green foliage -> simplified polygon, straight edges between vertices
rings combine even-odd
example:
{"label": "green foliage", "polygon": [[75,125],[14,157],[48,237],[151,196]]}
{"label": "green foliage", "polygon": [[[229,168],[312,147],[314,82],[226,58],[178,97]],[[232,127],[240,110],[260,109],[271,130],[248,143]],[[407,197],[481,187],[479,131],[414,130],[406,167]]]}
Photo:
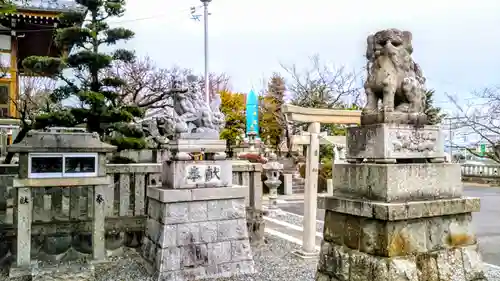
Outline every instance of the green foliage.
{"label": "green foliage", "polygon": [[[326,160],[321,162],[320,165],[318,175],[318,192],[326,192],[327,190],[327,179],[332,179],[333,177],[332,169],[333,167],[333,160]],[[304,163],[299,169],[299,173],[302,178],[306,178],[306,171],[307,167]]]}
{"label": "green foliage", "polygon": [[441,109],[440,107],[436,107],[432,104],[434,103],[433,98],[435,91],[433,90],[429,90],[425,93],[426,95],[424,113],[427,115],[428,121],[430,125],[440,124],[445,116],[447,116],[445,114],[441,113]]}
{"label": "green foliage", "polygon": [[53,76],[62,71],[64,67],[64,63],[62,59],[58,58],[46,57],[34,56],[30,56],[23,60],[22,64],[24,68],[35,74],[42,76]]}
{"label": "green foliage", "polygon": [[333,146],[332,144],[323,144],[325,145],[320,145],[319,154],[320,158],[320,162],[323,161],[329,161],[333,159],[334,159],[334,155]]}
{"label": "green foliage", "polygon": [[[13,12],[16,10],[16,7],[12,0],[0,0],[0,14],[12,13]],[[24,3],[26,3],[30,1],[24,0],[19,2]]]}
{"label": "green foliage", "polygon": [[[338,124],[322,124],[321,127],[321,131],[323,132],[327,132],[328,135],[335,136],[345,136],[346,132],[346,125]],[[348,107],[344,105],[340,105],[335,109],[352,110],[361,110],[361,108],[360,107],[356,105],[352,105]]]}
{"label": "green foliage", "polygon": [[[66,50],[71,47],[77,49],[65,58],[54,58],[30,56],[23,61],[23,67],[36,74],[55,76],[66,83],[53,91],[50,98],[53,102],[59,103],[68,98],[76,98],[80,103],[56,111],[43,114],[36,119],[35,128],[43,128],[49,126],[64,126],[68,127],[84,124],[88,132],[97,132],[102,140],[118,146],[118,150],[129,149],[140,149],[146,146],[143,133],[141,129],[131,124],[135,117],[143,117],[144,111],[137,107],[125,104],[119,90],[126,82],[108,75],[110,67],[117,61],[128,62],[133,61],[135,57],[133,52],[127,50],[119,49],[109,53],[102,52],[102,47],[116,44],[120,41],[131,39],[135,34],[131,31],[122,27],[110,28],[106,21],[112,18],[123,16],[125,0],[76,0],[88,9],[89,19],[80,27],[81,15],[69,13],[63,15],[62,20],[68,27],[56,30],[55,41],[58,47]],[[67,77],[61,73],[63,69],[73,69],[72,77]]]}
{"label": "green foliage", "polygon": [[235,144],[239,138],[245,131],[245,96],[240,93],[234,93],[225,90],[220,92],[221,102],[221,111],[225,116],[225,126],[221,132],[220,135],[221,138],[226,140],[229,151],[231,146]]}
{"label": "green foliage", "polygon": [[[329,135],[334,136],[345,136],[346,134],[346,125],[338,124],[322,124],[321,127],[321,131],[325,132]],[[320,148],[320,161],[324,162],[325,161],[332,161],[334,158],[333,145],[327,144],[325,145],[321,145]],[[339,109],[350,110],[360,110],[360,109],[357,105],[353,105],[349,107],[344,106],[340,106]]]}
{"label": "green foliage", "polygon": [[274,73],[268,85],[267,93],[260,99],[261,105],[259,108],[260,113],[259,116],[260,137],[265,140],[269,139],[270,143],[278,152],[280,144],[285,136],[286,124],[284,116],[282,113],[281,108],[284,102],[286,87],[284,78],[277,73]]}

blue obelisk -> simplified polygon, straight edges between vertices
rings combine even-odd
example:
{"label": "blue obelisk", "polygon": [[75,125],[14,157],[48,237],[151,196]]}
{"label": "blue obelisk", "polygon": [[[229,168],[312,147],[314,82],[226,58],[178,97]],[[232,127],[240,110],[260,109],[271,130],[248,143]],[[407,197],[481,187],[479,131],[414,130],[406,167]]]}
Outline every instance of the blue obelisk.
{"label": "blue obelisk", "polygon": [[248,138],[248,133],[252,131],[257,133],[257,138],[259,135],[258,114],[258,97],[254,91],[255,90],[252,90],[247,94],[246,99],[246,134]]}

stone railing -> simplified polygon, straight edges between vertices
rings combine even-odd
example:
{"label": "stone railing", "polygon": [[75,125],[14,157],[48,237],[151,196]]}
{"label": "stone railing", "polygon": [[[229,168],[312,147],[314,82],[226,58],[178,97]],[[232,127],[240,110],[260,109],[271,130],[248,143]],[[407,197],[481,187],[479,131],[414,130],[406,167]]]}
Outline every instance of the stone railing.
{"label": "stone railing", "polygon": [[479,165],[463,164],[461,165],[462,175],[464,177],[499,177],[500,169],[500,165]]}
{"label": "stone railing", "polygon": [[482,165],[466,164],[462,164],[461,168],[462,172],[462,180],[465,182],[471,182],[487,184],[496,185],[500,185],[500,165]]}
{"label": "stone railing", "polygon": [[[148,204],[146,200],[147,185],[160,185],[161,164],[151,163],[139,164],[107,164],[107,174],[112,177],[114,182],[107,191],[104,198],[111,198],[112,204],[107,204],[105,212],[106,244],[108,255],[117,255],[124,246],[134,248],[140,246],[147,219]],[[90,193],[89,189],[81,188],[41,188],[34,191],[33,196],[33,212],[32,235],[41,239],[33,238],[34,248],[43,251],[45,256],[56,258],[71,248],[83,255],[90,249],[89,238],[81,234],[77,237],[71,237],[72,230],[77,230],[81,233],[91,232],[91,214],[88,210]],[[10,252],[15,253],[15,243],[8,243],[14,239],[14,215],[13,211],[15,207],[13,203],[14,191],[12,187],[13,179],[17,173],[18,165],[0,165],[0,260]],[[247,210],[261,210],[262,184],[261,177],[262,165],[238,161],[233,164],[233,184],[249,186],[249,195],[247,199]],[[249,221],[249,227],[253,227],[255,219]],[[254,212],[249,212],[249,218],[254,218]],[[1,239],[4,235],[8,239]],[[53,247],[58,248],[55,253]]]}

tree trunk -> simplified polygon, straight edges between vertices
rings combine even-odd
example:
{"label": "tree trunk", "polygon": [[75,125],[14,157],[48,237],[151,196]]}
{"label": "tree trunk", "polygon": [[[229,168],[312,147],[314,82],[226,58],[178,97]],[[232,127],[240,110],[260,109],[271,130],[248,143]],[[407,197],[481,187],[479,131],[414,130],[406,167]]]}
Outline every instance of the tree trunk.
{"label": "tree trunk", "polygon": [[285,136],[288,149],[286,157],[291,157],[292,153],[292,141],[290,133],[290,128],[289,124],[285,124]]}
{"label": "tree trunk", "polygon": [[[30,129],[30,127],[28,126],[23,126],[21,130],[17,135],[15,139],[12,144],[20,143],[26,136]],[[15,154],[16,153],[8,152],[4,161],[4,164],[10,164]]]}

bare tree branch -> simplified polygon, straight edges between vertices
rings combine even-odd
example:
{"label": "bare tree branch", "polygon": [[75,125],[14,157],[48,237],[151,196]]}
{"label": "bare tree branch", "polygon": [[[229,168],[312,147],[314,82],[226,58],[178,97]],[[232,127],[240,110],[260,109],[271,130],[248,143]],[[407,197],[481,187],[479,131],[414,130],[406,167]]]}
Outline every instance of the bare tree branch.
{"label": "bare tree branch", "polygon": [[122,80],[125,84],[118,89],[122,102],[129,104],[133,104],[145,109],[154,108],[162,108],[169,105],[169,99],[176,90],[175,87],[176,82],[183,76],[187,74],[189,70],[174,67],[170,69],[166,69],[158,68],[150,58],[148,57],[142,59],[138,59],[132,62],[117,62],[106,74],[106,76]]}
{"label": "bare tree branch", "polygon": [[[178,91],[176,87],[181,79],[193,73],[191,69],[182,68],[175,66],[169,69],[161,68],[157,67],[153,60],[148,57],[142,59],[138,59],[132,62],[117,62],[105,75],[109,77],[117,78],[125,82],[124,86],[119,87],[119,91],[123,102],[136,105],[141,108],[148,109],[163,108],[171,106],[171,102],[172,95]],[[212,95],[221,90],[229,88],[229,76],[223,73],[221,74],[210,73],[210,83]],[[203,78],[199,80],[200,88],[204,93],[204,81]]]}
{"label": "bare tree branch", "polygon": [[474,137],[478,140],[464,145],[458,144],[451,140],[452,147],[464,149],[476,156],[482,156],[474,150],[480,144],[486,144],[492,148],[492,153],[489,153],[485,156],[500,164],[500,87],[493,87],[491,88],[486,88],[480,91],[474,91],[473,94],[475,98],[472,104],[469,100],[465,105],[461,105],[457,98],[449,94],[445,94],[457,109],[457,116],[448,118],[449,122],[450,130],[458,131],[461,135],[466,137],[470,136]]}
{"label": "bare tree branch", "polygon": [[[209,73],[209,83],[210,97],[212,97],[216,94],[220,92],[225,90],[229,91],[231,90],[230,77],[225,73]],[[202,93],[205,94],[204,80],[203,76],[201,80],[200,78],[200,88],[202,89]]]}
{"label": "bare tree branch", "polygon": [[[21,128],[13,142],[16,143],[22,141],[28,132],[32,128],[37,116],[45,112],[49,112],[56,109],[61,104],[54,104],[50,98],[50,95],[56,87],[56,80],[47,77],[33,76],[20,76],[20,85],[19,96],[17,100],[12,100],[16,110],[18,112],[21,123]],[[4,159],[4,163],[11,163],[15,153],[9,152]]]}
{"label": "bare tree branch", "polygon": [[360,105],[361,101],[362,86],[360,73],[349,71],[344,67],[338,67],[322,64],[318,55],[311,57],[311,67],[303,71],[299,71],[295,65],[289,66],[281,65],[286,72],[291,76],[290,83],[288,83],[288,89],[292,95],[292,103],[301,106],[319,108],[317,107],[330,108],[335,108],[355,104]]}
{"label": "bare tree branch", "polygon": [[56,87],[56,80],[47,77],[33,76],[22,76],[20,79],[20,88],[18,100],[13,100],[14,105],[20,116],[21,122],[33,122],[38,115],[42,113],[54,110],[57,105],[52,102],[49,96]]}

